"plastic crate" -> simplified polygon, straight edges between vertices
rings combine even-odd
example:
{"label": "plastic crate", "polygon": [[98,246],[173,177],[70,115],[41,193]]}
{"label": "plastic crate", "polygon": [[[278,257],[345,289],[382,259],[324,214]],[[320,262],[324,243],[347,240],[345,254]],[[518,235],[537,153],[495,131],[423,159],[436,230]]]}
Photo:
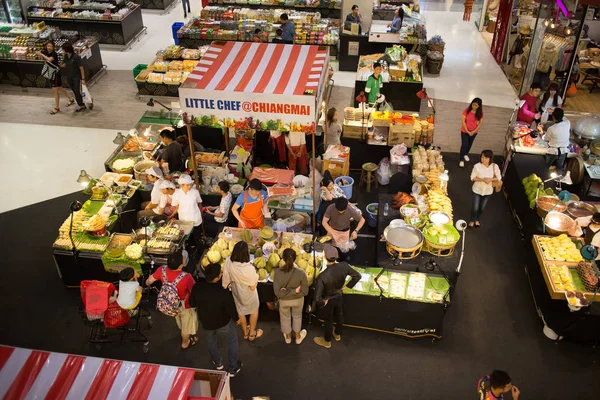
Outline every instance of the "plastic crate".
{"label": "plastic crate", "polygon": [[176,22],[172,24],[172,32],[174,43],[177,45],[179,45],[179,41],[178,32],[184,25],[184,23],[182,22]]}
{"label": "plastic crate", "polygon": [[146,64],[139,64],[134,67],[133,70],[133,74],[134,80],[140,72],[148,67],[148,65]]}

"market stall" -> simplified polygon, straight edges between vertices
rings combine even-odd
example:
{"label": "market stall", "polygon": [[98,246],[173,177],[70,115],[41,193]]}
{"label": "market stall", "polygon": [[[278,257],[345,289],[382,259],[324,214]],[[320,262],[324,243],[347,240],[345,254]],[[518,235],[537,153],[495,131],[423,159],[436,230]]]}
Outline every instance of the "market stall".
{"label": "market stall", "polygon": [[3,384],[0,388],[0,394],[5,398],[133,398],[140,399],[161,398],[184,399],[205,399],[226,400],[231,398],[230,379],[228,372],[196,369],[82,356],[5,346],[0,346],[0,374]]}
{"label": "market stall", "polygon": [[[339,19],[322,19],[322,14],[312,11],[311,7],[304,8],[303,11],[283,8],[254,9],[250,8],[235,8],[208,6],[202,10],[200,18],[191,20],[178,31],[178,37],[181,45],[188,48],[196,48],[202,45],[210,44],[213,40],[232,41],[251,41],[270,42],[276,37],[276,30],[280,27],[279,18],[281,14],[287,13],[291,22],[295,25],[296,36],[295,44],[329,46],[331,56],[336,56],[339,31]],[[260,29],[260,34],[255,34],[256,29]]]}
{"label": "market stall", "polygon": [[141,8],[133,3],[121,3],[111,2],[109,7],[104,3],[100,4],[91,2],[89,4],[83,3],[67,7],[63,5],[59,8],[53,5],[47,6],[43,4],[38,6],[29,6],[27,13],[27,21],[32,24],[42,22],[49,26],[54,26],[62,30],[76,31],[85,36],[92,36],[102,45],[108,45],[121,49],[127,49],[146,29],[143,23]]}
{"label": "market stall", "polygon": [[134,3],[139,5],[142,9],[149,10],[159,11],[163,13],[166,13],[173,9],[178,2],[175,0],[135,0]]}
{"label": "market stall", "polygon": [[416,54],[408,54],[403,46],[394,46],[386,49],[384,53],[373,54],[366,56],[361,56],[355,82],[354,91],[354,106],[359,108],[359,103],[356,98],[360,93],[365,91],[367,80],[373,73],[373,64],[378,61],[382,66],[382,71],[383,87],[380,92],[385,96],[385,100],[396,110],[415,112],[419,112],[421,107],[421,99],[416,95],[423,90],[422,78],[423,74],[423,68],[421,56]]}
{"label": "market stall", "polygon": [[[78,32],[68,31],[60,31],[54,28],[42,26],[38,28],[23,26],[6,25],[0,24],[0,83],[26,87],[51,88],[51,82],[41,74],[44,63],[42,58],[36,55],[36,51],[42,51],[47,43],[53,39],[60,60],[65,56],[61,48],[62,44],[68,41],[72,43],[75,51],[82,59],[85,70],[85,80],[92,83],[104,74],[104,67],[98,43],[95,38],[80,36]],[[67,75],[63,73],[63,85],[68,88]]]}

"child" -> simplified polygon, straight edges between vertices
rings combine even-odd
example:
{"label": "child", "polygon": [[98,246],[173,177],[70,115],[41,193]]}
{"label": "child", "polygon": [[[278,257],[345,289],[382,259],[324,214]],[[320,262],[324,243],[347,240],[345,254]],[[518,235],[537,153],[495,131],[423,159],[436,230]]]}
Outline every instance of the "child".
{"label": "child", "polygon": [[283,31],[281,30],[283,29],[277,29],[276,32],[276,37],[271,41],[274,43],[285,43],[282,38]]}
{"label": "child", "polygon": [[132,267],[128,267],[119,272],[119,286],[117,302],[122,309],[131,310],[137,307],[141,299],[142,293],[142,289],[138,281],[140,276]]}

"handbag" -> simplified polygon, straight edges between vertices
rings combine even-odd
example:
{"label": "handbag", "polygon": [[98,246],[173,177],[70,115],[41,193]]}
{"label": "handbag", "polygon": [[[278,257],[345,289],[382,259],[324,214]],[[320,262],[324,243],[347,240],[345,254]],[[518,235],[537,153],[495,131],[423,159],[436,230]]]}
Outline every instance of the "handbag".
{"label": "handbag", "polygon": [[[294,267],[293,271],[285,285],[280,288],[280,293],[284,288],[286,291],[289,290],[287,287],[287,286],[291,280],[295,272],[296,268]],[[279,310],[279,296],[276,296],[276,298],[274,301],[274,310]]]}
{"label": "handbag", "polygon": [[[501,179],[498,179],[498,180],[492,183],[492,185],[494,188],[496,192],[500,192],[502,190],[503,182]],[[494,171],[496,166],[498,165],[494,164]]]}
{"label": "handbag", "polygon": [[43,66],[41,74],[42,74],[42,76],[49,80],[53,81],[55,78],[59,70],[59,67],[49,62],[45,62]]}

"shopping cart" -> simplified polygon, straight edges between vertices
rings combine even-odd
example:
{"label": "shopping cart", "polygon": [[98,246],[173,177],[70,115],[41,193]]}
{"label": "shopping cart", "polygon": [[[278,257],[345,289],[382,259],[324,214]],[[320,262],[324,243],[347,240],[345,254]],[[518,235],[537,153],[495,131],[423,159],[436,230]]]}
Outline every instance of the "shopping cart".
{"label": "shopping cart", "polygon": [[80,285],[80,289],[83,307],[81,314],[85,324],[90,327],[89,342],[95,344],[96,350],[101,350],[102,344],[120,342],[127,338],[132,342],[143,343],[142,352],[147,353],[149,349],[149,340],[142,332],[140,325],[140,318],[147,318],[148,329],[152,327],[151,314],[145,309],[139,306],[131,310],[125,310],[120,307],[113,296],[116,289],[113,283],[91,280],[83,280]]}

